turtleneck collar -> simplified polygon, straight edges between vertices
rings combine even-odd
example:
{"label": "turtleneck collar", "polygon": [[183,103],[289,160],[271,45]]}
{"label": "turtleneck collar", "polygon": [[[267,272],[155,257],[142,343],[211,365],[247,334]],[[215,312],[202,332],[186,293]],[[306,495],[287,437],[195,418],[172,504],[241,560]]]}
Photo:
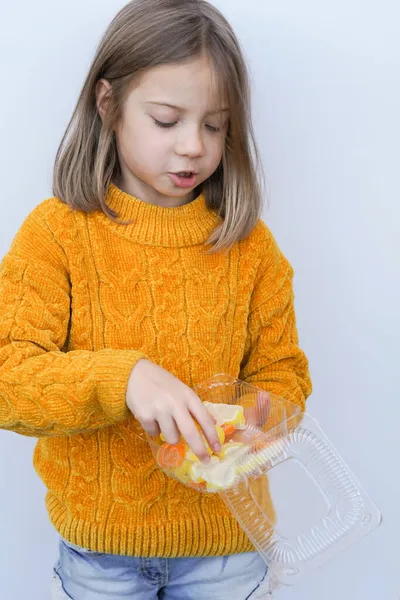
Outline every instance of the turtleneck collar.
{"label": "turtleneck collar", "polygon": [[187,204],[176,207],[163,207],[145,202],[121,190],[115,184],[111,183],[106,196],[106,204],[117,213],[120,221],[132,221],[132,223],[125,225],[114,222],[102,213],[100,217],[104,223],[116,233],[139,243],[147,245],[169,247],[181,247],[195,245],[205,242],[217,225],[221,223],[221,218],[207,207],[205,196],[201,194],[195,199]]}

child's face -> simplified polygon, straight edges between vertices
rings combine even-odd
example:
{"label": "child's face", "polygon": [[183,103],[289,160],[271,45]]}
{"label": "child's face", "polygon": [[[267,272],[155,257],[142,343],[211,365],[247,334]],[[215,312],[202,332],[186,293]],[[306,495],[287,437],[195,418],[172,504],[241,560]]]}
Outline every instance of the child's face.
{"label": "child's face", "polygon": [[118,182],[123,190],[145,201],[165,206],[178,206],[190,201],[193,197],[193,190],[212,175],[221,161],[229,114],[226,105],[221,102],[212,68],[206,58],[200,58],[186,63],[162,66],[151,69],[144,74],[129,95],[126,102],[122,119],[116,132],[118,152],[122,173],[122,180]]}

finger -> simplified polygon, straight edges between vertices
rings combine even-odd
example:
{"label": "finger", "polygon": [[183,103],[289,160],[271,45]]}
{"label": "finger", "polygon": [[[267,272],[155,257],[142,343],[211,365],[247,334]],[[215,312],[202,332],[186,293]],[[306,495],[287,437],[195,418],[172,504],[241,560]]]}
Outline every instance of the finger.
{"label": "finger", "polygon": [[176,423],[172,415],[168,414],[161,414],[158,418],[158,424],[161,431],[167,443],[172,444],[177,444],[180,440],[180,434]]}
{"label": "finger", "polygon": [[153,419],[141,419],[140,422],[143,428],[149,436],[154,437],[160,434],[160,429],[157,422]]}
{"label": "finger", "polygon": [[216,422],[199,398],[195,395],[189,405],[189,410],[200,426],[210,446],[215,452],[219,452],[221,448],[217,432],[215,426]]}
{"label": "finger", "polygon": [[200,432],[187,408],[178,410],[175,415],[175,419],[180,432],[196,456],[203,462],[209,462],[210,456]]}
{"label": "finger", "polygon": [[259,419],[257,413],[257,395],[253,392],[245,394],[241,399],[240,403],[244,408],[244,412],[245,420],[246,424],[253,427],[257,427]]}
{"label": "finger", "polygon": [[259,416],[261,426],[262,425],[267,423],[270,413],[271,404],[270,400],[270,396],[268,392],[260,392],[257,397],[257,412]]}

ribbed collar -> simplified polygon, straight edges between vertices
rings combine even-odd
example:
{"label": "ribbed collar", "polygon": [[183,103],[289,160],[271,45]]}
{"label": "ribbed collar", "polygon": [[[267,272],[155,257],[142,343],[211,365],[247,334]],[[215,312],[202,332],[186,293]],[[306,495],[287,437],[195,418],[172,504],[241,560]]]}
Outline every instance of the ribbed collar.
{"label": "ribbed collar", "polygon": [[178,207],[162,207],[148,203],[126,193],[119,188],[115,184],[111,183],[108,190],[106,200],[108,206],[118,213],[120,220],[125,221],[132,220],[133,222],[127,225],[119,224],[114,222],[102,213],[100,217],[103,223],[117,234],[142,244],[167,247],[181,247],[204,243],[217,225],[221,222],[221,218],[207,207],[205,196],[202,194],[189,203]]}

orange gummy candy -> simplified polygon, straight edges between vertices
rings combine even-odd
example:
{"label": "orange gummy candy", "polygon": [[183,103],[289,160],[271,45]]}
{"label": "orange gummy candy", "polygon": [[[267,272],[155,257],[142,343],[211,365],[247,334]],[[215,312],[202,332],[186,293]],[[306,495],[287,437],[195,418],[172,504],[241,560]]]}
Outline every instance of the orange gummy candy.
{"label": "orange gummy candy", "polygon": [[166,443],[164,443],[159,449],[157,453],[157,460],[160,466],[167,469],[180,467],[184,461],[187,449],[185,442],[181,442],[173,445]]}
{"label": "orange gummy candy", "polygon": [[207,487],[205,482],[202,482],[196,483],[190,480],[185,484],[189,487],[194,489],[198,491],[206,490],[206,486]]}
{"label": "orange gummy candy", "polygon": [[225,441],[229,440],[229,439],[235,432],[235,426],[232,424],[223,424],[221,427],[224,432],[225,436]]}

